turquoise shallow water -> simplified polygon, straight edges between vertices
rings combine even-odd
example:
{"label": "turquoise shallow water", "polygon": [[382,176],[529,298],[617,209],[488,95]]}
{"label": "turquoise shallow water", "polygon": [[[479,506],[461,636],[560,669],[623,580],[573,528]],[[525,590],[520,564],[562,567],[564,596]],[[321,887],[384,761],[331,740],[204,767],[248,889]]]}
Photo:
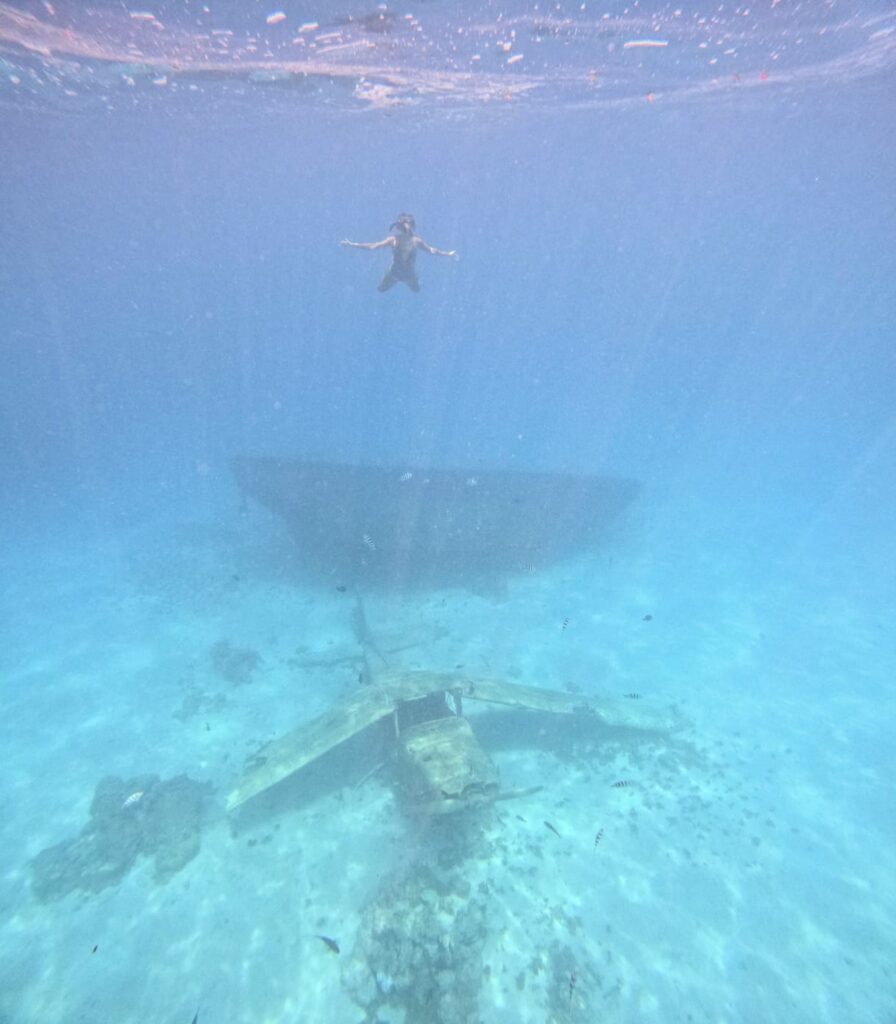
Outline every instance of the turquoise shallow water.
{"label": "turquoise shallow water", "polygon": [[[896,592],[892,104],[893,12],[886,5],[691,13],[467,8],[337,13],[164,3],[138,10],[0,3],[0,147],[0,317],[0,724],[4,770],[0,824],[0,1021],[450,1023],[628,1022],[890,1024],[896,1017],[896,817],[892,795]],[[637,497],[604,531],[502,574],[459,554],[454,584],[401,585],[415,550],[401,547],[389,589],[367,570],[387,546],[362,528],[348,546],[353,566],[305,572],[301,545],[282,518],[240,495],[230,468],[236,455],[392,466],[396,476],[458,468],[472,493],[494,471],[620,476],[637,484]],[[362,736],[233,813],[226,800],[263,745],[360,693],[385,672],[448,672],[558,691],[667,718],[669,728],[642,732],[464,701],[472,731],[496,766],[504,800],[440,823],[409,811],[396,784],[394,731]],[[411,209],[426,242],[459,252],[458,261],[419,254],[420,291],[377,292],[389,255],[344,250],[339,240],[380,240],[399,211]],[[549,534],[559,500],[527,513]],[[333,502],[334,533],[358,513]],[[435,533],[458,525],[446,506]]]}
{"label": "turquoise shallow water", "polygon": [[[431,592],[416,596],[368,593],[369,627],[397,667],[453,669],[597,695],[637,691],[650,706],[675,705],[681,724],[670,737],[608,736],[594,749],[532,735],[506,722],[496,731],[473,712],[507,789],[543,785],[541,792],[504,803],[472,829],[459,863],[445,855],[446,831],[405,817],[379,775],[307,798],[299,788],[232,829],[221,806],[245,755],[355,686],[356,663],[305,669],[295,663],[358,652],[344,594],[277,575],[275,541],[260,551],[255,529],[238,516],[215,529],[186,521],[95,538],[76,551],[48,540],[7,557],[6,573],[20,617],[36,626],[5,654],[4,746],[8,765],[3,832],[4,1008],[10,1019],[190,1019],[193,1012],[235,1020],[360,1019],[359,992],[384,1020],[403,1020],[401,980],[375,998],[356,978],[365,963],[360,947],[378,899],[413,921],[408,905],[429,897],[446,936],[465,935],[469,948],[444,954],[439,969],[473,987],[482,1020],[664,1020],[683,1011],[694,1020],[887,1020],[891,1009],[892,819],[886,778],[892,699],[882,695],[893,657],[886,638],[890,604],[869,609],[812,563],[791,566],[780,579],[758,579],[749,550],[708,533],[695,545],[695,521],[682,531],[680,511],[656,506],[606,550],[511,583],[503,593]],[[214,785],[196,857],[163,886],[146,856],[111,888],[40,904],[29,891],[29,858],[82,829],[100,775],[186,774]],[[210,652],[221,639],[261,656],[245,685],[225,679]],[[315,936],[336,936],[342,951],[337,959]]]}

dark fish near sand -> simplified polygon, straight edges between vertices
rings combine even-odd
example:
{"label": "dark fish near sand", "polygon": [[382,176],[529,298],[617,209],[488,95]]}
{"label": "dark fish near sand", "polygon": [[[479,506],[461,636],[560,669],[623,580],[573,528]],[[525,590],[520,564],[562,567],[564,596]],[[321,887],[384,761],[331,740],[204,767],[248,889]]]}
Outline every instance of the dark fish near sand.
{"label": "dark fish near sand", "polygon": [[337,941],[327,936],[321,934],[316,936],[318,938],[325,944],[330,951],[336,954],[340,954],[340,947]]}
{"label": "dark fish near sand", "polygon": [[630,692],[623,695],[626,698],[636,700],[641,700],[641,694],[636,692]]}
{"label": "dark fish near sand", "polygon": [[543,821],[544,825],[559,838],[562,838],[558,830],[548,821]]}
{"label": "dark fish near sand", "polygon": [[619,780],[612,783],[612,788],[621,788],[633,786],[635,784],[629,780]]}
{"label": "dark fish near sand", "polygon": [[597,832],[594,839],[594,846],[597,847],[602,839],[604,829],[600,828]]}

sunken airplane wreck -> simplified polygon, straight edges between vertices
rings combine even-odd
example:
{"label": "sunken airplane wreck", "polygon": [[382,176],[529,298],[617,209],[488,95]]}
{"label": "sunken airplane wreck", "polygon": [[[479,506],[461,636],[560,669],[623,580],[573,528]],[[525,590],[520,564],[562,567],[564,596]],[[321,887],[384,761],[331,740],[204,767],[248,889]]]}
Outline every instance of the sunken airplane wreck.
{"label": "sunken airplane wreck", "polygon": [[[389,468],[290,461],[270,458],[237,458],[232,466],[240,492],[282,516],[308,568],[328,579],[341,579],[352,585],[357,603],[354,628],[363,652],[362,687],[319,716],[259,749],[228,799],[228,810],[237,808],[365,734],[378,734],[405,805],[419,813],[442,815],[518,794],[501,792],[496,767],[479,742],[463,706],[469,701],[576,718],[603,726],[656,731],[672,727],[668,715],[622,698],[595,698],[451,673],[394,670],[381,654],[367,628],[358,587],[361,583],[385,585],[466,584],[487,577],[493,580],[540,568],[594,544],[637,495],[637,485],[624,479],[546,473]],[[368,649],[386,669],[373,674]],[[472,720],[484,724],[489,715],[477,713]]]}
{"label": "sunken airplane wreck", "polygon": [[394,586],[472,584],[485,578],[499,581],[512,575],[537,570],[595,545],[637,495],[637,483],[622,478],[505,470],[475,471],[345,465],[240,456],[231,463],[239,491],[283,518],[307,569],[329,578],[338,575],[349,582]]}
{"label": "sunken airplane wreck", "polygon": [[479,701],[515,709],[587,717],[604,726],[656,732],[668,731],[674,724],[671,714],[620,698],[597,698],[451,673],[410,671],[385,673],[374,678],[371,684],[338,702],[333,708],[261,748],[249,761],[246,772],[228,797],[227,806],[231,811],[278,784],[353,737],[391,718],[394,777],[405,806],[414,813],[438,816],[529,793],[501,792],[496,767],[477,739],[463,711],[463,701]]}

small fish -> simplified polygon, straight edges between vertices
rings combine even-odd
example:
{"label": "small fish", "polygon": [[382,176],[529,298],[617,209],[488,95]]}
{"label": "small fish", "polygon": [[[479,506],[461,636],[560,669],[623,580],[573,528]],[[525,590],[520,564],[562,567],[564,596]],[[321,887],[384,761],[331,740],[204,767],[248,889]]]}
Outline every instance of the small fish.
{"label": "small fish", "polygon": [[140,801],[144,794],[144,791],[135,791],[126,798],[120,808],[123,810],[134,805]]}
{"label": "small fish", "polygon": [[91,953],[94,954],[97,952],[98,948],[98,944],[93,946]]}
{"label": "small fish", "polygon": [[406,482],[413,478],[413,472],[407,471],[399,477],[399,482]]}
{"label": "small fish", "polygon": [[595,848],[599,845],[603,835],[604,830],[601,828],[596,832],[594,840],[594,846]]}
{"label": "small fish", "polygon": [[266,18],[266,23],[269,25],[275,25],[287,19],[287,14],[281,11],[277,11],[269,14]]}
{"label": "small fish", "polygon": [[362,537],[362,541],[365,546],[372,552],[376,551],[376,546],[373,540],[370,535],[365,533]]}
{"label": "small fish", "polygon": [[199,1011],[197,1010],[192,1020],[191,1024],[198,1024],[199,1016]]}
{"label": "small fish", "polygon": [[345,593],[347,589],[348,588],[344,585],[338,585],[336,588],[337,592],[341,593]]}
{"label": "small fish", "polygon": [[642,621],[646,622],[650,622],[653,618],[652,614],[647,614],[643,616]]}
{"label": "small fish", "polygon": [[520,821],[525,823],[526,819],[522,816],[518,814],[514,816],[516,817],[516,819]]}
{"label": "small fish", "polygon": [[629,780],[619,780],[614,782],[613,781],[611,788],[621,788],[633,786],[635,784]]}
{"label": "small fish", "polygon": [[572,972],[570,976],[569,985],[569,999],[570,1003],[571,1003],[577,980],[576,972]]}
{"label": "small fish", "polygon": [[479,481],[476,476],[471,476],[466,479],[465,483],[467,487],[474,487],[478,485]]}
{"label": "small fish", "polygon": [[626,699],[638,700],[642,699],[642,694],[635,692],[630,692],[623,695]]}
{"label": "small fish", "polygon": [[340,947],[337,941],[325,935],[320,934],[315,937],[320,939],[327,947],[332,952],[336,954],[340,954]]}
{"label": "small fish", "polygon": [[561,626],[561,630],[564,631],[566,630],[569,620],[568,618],[564,618]]}
{"label": "small fish", "polygon": [[558,837],[561,838],[560,834],[553,824],[547,821],[543,821],[544,825],[552,832]]}

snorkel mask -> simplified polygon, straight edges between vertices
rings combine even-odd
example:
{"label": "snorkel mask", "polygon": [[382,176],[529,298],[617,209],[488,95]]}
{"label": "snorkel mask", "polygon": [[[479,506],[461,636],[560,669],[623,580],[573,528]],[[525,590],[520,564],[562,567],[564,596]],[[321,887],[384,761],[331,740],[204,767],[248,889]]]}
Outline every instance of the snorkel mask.
{"label": "snorkel mask", "polygon": [[390,226],[390,230],[396,230],[407,233],[413,233],[415,229],[415,221],[413,215],[403,213],[398,215],[397,219]]}

